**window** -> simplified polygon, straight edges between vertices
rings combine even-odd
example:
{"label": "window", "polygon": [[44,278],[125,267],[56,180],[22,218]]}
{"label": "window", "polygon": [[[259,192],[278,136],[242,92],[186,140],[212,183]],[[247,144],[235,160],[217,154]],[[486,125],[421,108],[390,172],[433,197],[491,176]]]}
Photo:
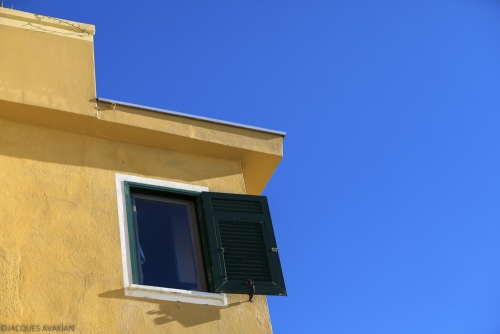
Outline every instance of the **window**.
{"label": "window", "polygon": [[203,187],[117,174],[117,182],[122,248],[126,294],[133,296],[216,305],[228,305],[224,293],[239,294],[286,295],[286,291],[270,214],[266,197],[209,192],[207,188]]}
{"label": "window", "polygon": [[173,288],[196,291],[206,291],[205,277],[199,241],[199,235],[197,226],[194,202],[166,197],[144,195],[132,193],[130,198],[133,211],[132,228],[134,233],[130,237],[135,243],[137,262],[138,283],[142,285]]}

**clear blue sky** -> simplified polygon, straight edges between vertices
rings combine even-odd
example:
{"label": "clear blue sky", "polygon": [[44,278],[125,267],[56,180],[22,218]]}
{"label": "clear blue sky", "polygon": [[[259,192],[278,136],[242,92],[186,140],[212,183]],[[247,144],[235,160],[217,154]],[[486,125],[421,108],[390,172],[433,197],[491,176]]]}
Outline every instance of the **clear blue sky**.
{"label": "clear blue sky", "polygon": [[268,297],[274,332],[280,333],[500,334],[500,2],[483,0],[385,1],[131,1],[3,0],[6,6],[97,25],[95,52],[98,96],[285,131],[285,156],[264,193],[269,197],[289,297]]}

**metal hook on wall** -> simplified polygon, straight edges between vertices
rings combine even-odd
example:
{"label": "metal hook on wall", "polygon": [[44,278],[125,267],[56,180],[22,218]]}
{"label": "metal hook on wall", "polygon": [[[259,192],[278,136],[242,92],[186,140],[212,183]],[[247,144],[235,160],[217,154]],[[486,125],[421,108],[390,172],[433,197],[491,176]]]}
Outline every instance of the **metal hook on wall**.
{"label": "metal hook on wall", "polygon": [[252,279],[248,279],[246,282],[247,286],[249,286],[251,288],[251,292],[249,294],[249,302],[252,302],[252,299],[255,293],[255,285]]}

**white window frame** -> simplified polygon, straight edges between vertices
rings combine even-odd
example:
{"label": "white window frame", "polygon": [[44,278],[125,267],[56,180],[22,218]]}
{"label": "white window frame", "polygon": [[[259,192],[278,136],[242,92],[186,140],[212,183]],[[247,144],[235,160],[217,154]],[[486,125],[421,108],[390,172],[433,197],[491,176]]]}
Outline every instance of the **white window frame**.
{"label": "white window frame", "polygon": [[191,191],[196,192],[209,191],[207,187],[162,180],[117,173],[115,175],[120,237],[124,283],[124,290],[126,296],[187,303],[218,306],[227,306],[227,295],[223,294],[157,287],[143,285],[133,284],[131,260],[127,220],[126,201],[124,182],[130,182]]}

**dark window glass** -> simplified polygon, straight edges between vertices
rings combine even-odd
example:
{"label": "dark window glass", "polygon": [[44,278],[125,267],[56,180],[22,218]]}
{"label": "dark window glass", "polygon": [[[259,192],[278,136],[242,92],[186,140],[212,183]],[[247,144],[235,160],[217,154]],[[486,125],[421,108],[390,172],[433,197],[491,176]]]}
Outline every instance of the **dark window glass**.
{"label": "dark window glass", "polygon": [[140,195],[133,195],[134,205],[140,273],[140,281],[143,285],[201,291],[205,291],[198,237],[195,221],[194,204],[187,201]]}

